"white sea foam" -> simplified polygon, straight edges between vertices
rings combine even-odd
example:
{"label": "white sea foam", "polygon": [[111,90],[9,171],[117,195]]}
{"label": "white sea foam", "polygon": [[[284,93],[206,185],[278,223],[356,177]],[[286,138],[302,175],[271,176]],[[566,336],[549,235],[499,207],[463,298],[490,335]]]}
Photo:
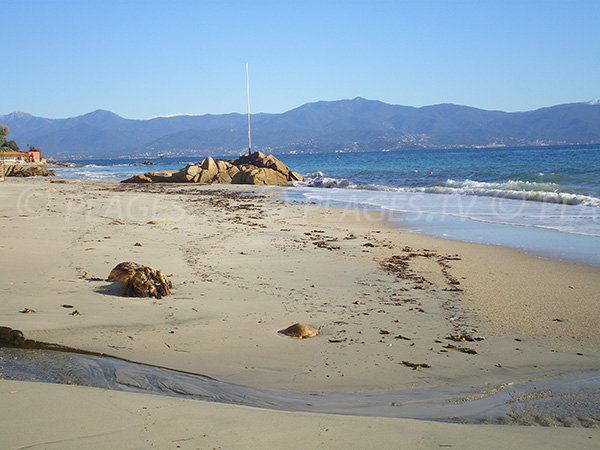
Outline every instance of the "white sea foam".
{"label": "white sea foam", "polygon": [[122,178],[113,172],[105,171],[76,171],[74,172],[70,172],[67,178],[71,178],[93,180],[118,180]]}
{"label": "white sea foam", "polygon": [[505,182],[496,183],[492,182],[481,182],[467,179],[463,181],[448,179],[445,183],[447,187],[470,189],[490,189],[499,190],[522,191],[538,191],[555,192],[559,189],[559,185],[555,183],[544,183],[516,180],[509,180]]}
{"label": "white sea foam", "polygon": [[452,194],[494,197],[510,199],[562,204],[571,205],[583,205],[587,206],[600,207],[600,199],[595,197],[579,194],[563,192],[558,192],[558,185],[551,183],[540,183],[510,180],[503,183],[490,183],[467,180],[461,182],[452,180],[448,180],[445,186],[437,186],[409,189],[413,191],[438,194]]}
{"label": "white sea foam", "polygon": [[420,192],[432,194],[450,194],[500,198],[570,205],[580,205],[600,207],[600,198],[579,194],[564,192],[559,192],[559,185],[555,183],[543,183],[515,180],[510,180],[498,183],[474,181],[469,179],[462,181],[448,179],[444,185],[423,187],[395,187],[373,184],[359,184],[343,178],[325,177],[322,172],[314,172],[306,175],[306,180],[295,185],[320,188],[336,188],[357,189],[373,191]]}
{"label": "white sea foam", "polygon": [[306,175],[304,182],[295,183],[297,184],[295,185],[320,188],[344,188],[355,189],[360,187],[357,184],[353,183],[349,180],[341,178],[336,178],[328,177],[324,176],[322,172],[314,172]]}

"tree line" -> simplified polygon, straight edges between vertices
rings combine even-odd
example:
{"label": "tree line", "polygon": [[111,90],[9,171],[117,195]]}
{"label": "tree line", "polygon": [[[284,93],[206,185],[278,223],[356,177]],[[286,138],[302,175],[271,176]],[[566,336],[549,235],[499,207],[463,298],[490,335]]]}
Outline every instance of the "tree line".
{"label": "tree line", "polygon": [[0,123],[0,152],[15,151],[21,151],[17,144],[14,140],[7,140],[7,137],[10,133],[10,128],[6,125]]}
{"label": "tree line", "polygon": [[[8,125],[0,124],[0,152],[17,152],[22,151],[14,140],[8,140],[7,137],[10,133],[10,129]],[[41,152],[41,148],[29,145],[28,144],[29,150],[37,150]]]}

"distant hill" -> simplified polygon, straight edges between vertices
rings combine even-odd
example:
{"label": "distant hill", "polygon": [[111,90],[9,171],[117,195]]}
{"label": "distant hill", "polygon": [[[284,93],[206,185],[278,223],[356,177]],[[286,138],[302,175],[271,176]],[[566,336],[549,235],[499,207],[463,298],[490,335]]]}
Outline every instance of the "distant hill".
{"label": "distant hill", "polygon": [[[479,146],[516,146],[600,143],[600,105],[594,102],[565,104],[531,111],[511,113],[485,110],[452,104],[442,104],[417,108],[383,103],[379,101],[357,98],[350,100],[326,101],[306,104],[281,114],[256,114],[252,116],[253,130],[253,142],[257,149],[278,153],[301,152],[360,151],[412,148],[443,148]],[[246,147],[246,116],[242,114],[204,115],[194,116],[186,115],[139,120],[126,119],[108,111],[98,110],[78,117],[63,119],[47,119],[23,113],[12,113],[0,117],[0,122],[11,127],[11,137],[24,149],[30,144],[42,147],[46,154],[59,158],[104,158],[167,155],[204,154],[239,154]]]}

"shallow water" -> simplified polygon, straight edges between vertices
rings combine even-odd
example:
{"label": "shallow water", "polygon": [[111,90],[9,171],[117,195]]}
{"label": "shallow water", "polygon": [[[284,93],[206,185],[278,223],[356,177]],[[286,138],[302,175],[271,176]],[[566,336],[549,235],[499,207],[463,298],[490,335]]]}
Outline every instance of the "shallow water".
{"label": "shallow water", "polygon": [[5,379],[79,385],[122,391],[147,393],[277,410],[404,418],[467,423],[511,424],[553,426],[569,426],[600,427],[600,372],[571,375],[552,380],[533,381],[520,384],[491,387],[447,386],[394,391],[385,391],[361,393],[329,393],[282,391],[252,388],[219,381],[206,376],[181,372],[105,356],[72,353],[63,351],[0,348],[0,378]]}
{"label": "shallow water", "polygon": [[505,246],[557,259],[600,266],[600,208],[519,201],[510,199],[470,197],[452,194],[437,194],[394,192],[377,192],[343,189],[293,188],[283,190],[283,199],[290,202],[311,203],[347,208],[349,213],[362,220],[369,220],[368,216],[359,214],[363,211],[384,212],[387,219],[403,228],[411,231],[459,241]]}

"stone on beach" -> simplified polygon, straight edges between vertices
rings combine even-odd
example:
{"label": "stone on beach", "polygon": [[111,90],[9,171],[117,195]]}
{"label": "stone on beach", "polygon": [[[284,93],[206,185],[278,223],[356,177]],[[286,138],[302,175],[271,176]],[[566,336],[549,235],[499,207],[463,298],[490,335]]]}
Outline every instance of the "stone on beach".
{"label": "stone on beach", "polygon": [[0,344],[17,347],[21,347],[25,340],[23,333],[19,330],[18,330],[3,326],[0,326]]}
{"label": "stone on beach", "polygon": [[271,185],[284,186],[289,185],[296,181],[304,181],[303,176],[297,172],[291,171],[287,166],[272,155],[266,155],[260,152],[256,152],[249,155],[245,155],[233,161],[221,160],[215,160],[209,156],[199,163],[189,165],[178,171],[150,172],[134,176],[122,182],[133,183],[154,183],[163,182],[217,184],[230,184]]}
{"label": "stone on beach", "polygon": [[123,295],[129,297],[153,297],[158,299],[170,294],[170,290],[172,286],[171,281],[160,271],[149,266],[142,265],[132,262],[122,262],[115,267],[110,273],[108,277],[108,281],[117,281],[123,283],[124,287]]}
{"label": "stone on beach", "polygon": [[300,339],[304,339],[313,337],[317,335],[318,333],[317,329],[309,325],[304,324],[300,323],[296,323],[278,332],[287,336]]}

